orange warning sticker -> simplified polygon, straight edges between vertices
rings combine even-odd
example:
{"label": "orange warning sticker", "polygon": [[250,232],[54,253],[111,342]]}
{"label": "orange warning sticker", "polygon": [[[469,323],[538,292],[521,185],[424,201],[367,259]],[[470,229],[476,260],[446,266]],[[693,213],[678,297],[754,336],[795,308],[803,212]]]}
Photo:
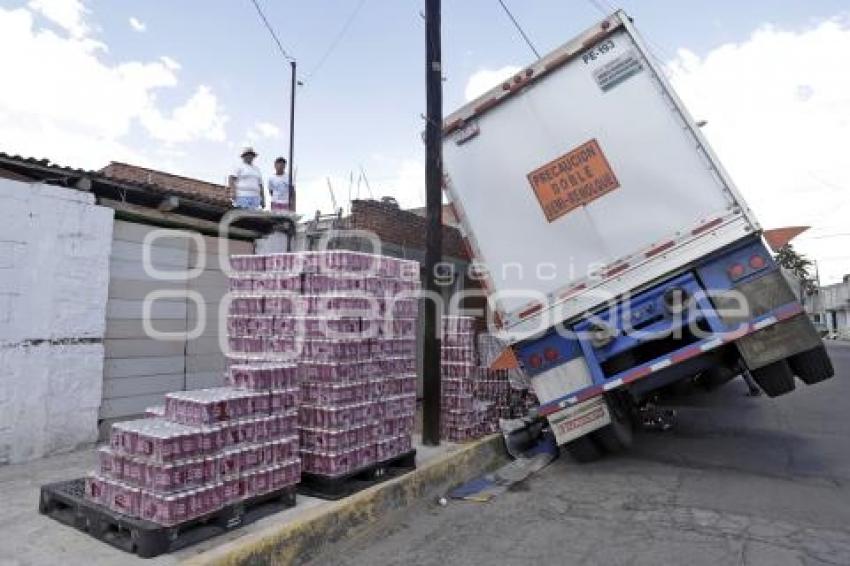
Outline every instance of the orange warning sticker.
{"label": "orange warning sticker", "polygon": [[547,220],[551,222],[576,208],[587,204],[620,187],[619,182],[614,174],[597,141],[593,139],[564,155],[528,174],[528,179],[542,207]]}

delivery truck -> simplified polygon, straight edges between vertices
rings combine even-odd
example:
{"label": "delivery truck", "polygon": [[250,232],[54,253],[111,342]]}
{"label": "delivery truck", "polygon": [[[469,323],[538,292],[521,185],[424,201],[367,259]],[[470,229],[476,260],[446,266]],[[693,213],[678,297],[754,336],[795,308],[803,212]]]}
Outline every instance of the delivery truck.
{"label": "delivery truck", "polygon": [[696,376],[719,384],[746,371],[769,397],[794,391],[795,377],[808,386],[833,376],[833,368],[822,342],[764,242],[756,218],[624,12],[620,10],[445,118],[443,130],[444,189],[474,266],[473,273],[488,296],[493,325],[509,347],[499,361],[510,360],[528,374],[558,443],[580,461],[630,446],[634,410],[666,386]]}

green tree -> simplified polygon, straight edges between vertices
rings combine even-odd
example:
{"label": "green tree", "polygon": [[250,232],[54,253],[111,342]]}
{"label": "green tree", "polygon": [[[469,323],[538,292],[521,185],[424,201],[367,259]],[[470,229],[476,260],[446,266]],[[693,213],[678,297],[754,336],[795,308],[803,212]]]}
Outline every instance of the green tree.
{"label": "green tree", "polygon": [[809,295],[814,294],[817,290],[817,284],[811,273],[813,262],[807,258],[801,253],[795,250],[790,242],[778,250],[775,258],[777,263],[781,266],[786,269],[800,281],[800,288],[801,292]]}

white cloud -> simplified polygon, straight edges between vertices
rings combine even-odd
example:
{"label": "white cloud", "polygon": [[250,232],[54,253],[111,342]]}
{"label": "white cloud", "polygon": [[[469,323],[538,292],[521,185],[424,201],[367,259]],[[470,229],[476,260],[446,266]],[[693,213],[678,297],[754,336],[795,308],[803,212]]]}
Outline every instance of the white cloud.
{"label": "white cloud", "polygon": [[[791,31],[765,26],[757,30],[743,43],[721,45],[701,58],[688,50],[680,50],[676,59],[668,67],[673,84],[694,116],[709,121],[703,131],[765,228],[804,224],[813,226],[812,235],[846,232],[847,218],[850,213],[850,170],[847,166],[847,141],[850,137],[850,74],[838,70],[850,68],[850,21],[833,19],[804,30]],[[850,271],[849,238],[808,238],[804,235],[794,242],[798,248],[821,262],[821,276],[834,281]]]}
{"label": "white cloud", "polygon": [[31,0],[28,4],[29,8],[47,18],[67,31],[74,38],[82,38],[88,34],[90,29],[85,20],[88,10],[84,5],[81,0]]}
{"label": "white cloud", "polygon": [[371,183],[377,199],[383,196],[394,196],[402,208],[420,207],[425,205],[425,171],[424,162],[420,159],[406,158],[397,162],[386,177],[380,178]]}
{"label": "white cloud", "polygon": [[198,139],[204,139],[221,142],[226,138],[224,126],[227,120],[216,97],[206,85],[200,85],[194,95],[182,105],[174,109],[170,116],[166,116],[157,107],[147,107],[140,113],[140,122],[152,137],[170,144],[186,142]]}
{"label": "white cloud", "polygon": [[466,100],[471,101],[482,95],[492,88],[498,85],[521,70],[520,67],[509,65],[494,70],[488,69],[480,69],[471,75],[468,80],[464,91]]}
{"label": "white cloud", "polygon": [[172,58],[168,56],[160,56],[160,60],[169,70],[176,71],[181,69],[182,67],[179,62]]}
{"label": "white cloud", "polygon": [[[246,131],[239,142],[238,147],[252,146],[259,153],[259,158],[256,164],[262,168],[267,165],[271,168],[271,160],[280,155],[284,150],[280,143],[282,136],[282,130],[277,126],[269,122],[259,121]],[[268,165],[264,162],[269,159]],[[237,147],[235,142],[232,147]]]}
{"label": "white cloud", "polygon": [[129,23],[132,29],[137,32],[146,32],[146,24],[135,17],[131,16],[129,19]]}
{"label": "white cloud", "polygon": [[262,137],[269,138],[279,138],[281,134],[280,128],[275,125],[268,122],[259,122],[255,124],[255,129]]}
{"label": "white cloud", "polygon": [[34,0],[29,6],[61,25],[67,35],[37,26],[33,11],[23,8],[12,10],[0,9],[0,65],[11,79],[0,92],[0,149],[12,153],[47,157],[60,163],[89,168],[98,168],[115,159],[145,162],[145,152],[130,149],[128,138],[141,132],[140,145],[156,147],[158,141],[172,144],[203,140],[221,141],[225,138],[224,128],[227,118],[215,94],[206,86],[197,87],[192,95],[172,109],[161,107],[156,94],[162,89],[178,87],[178,66],[173,60],[107,62],[102,56],[102,46],[92,38],[84,7],[78,2],[60,2],[56,0]]}

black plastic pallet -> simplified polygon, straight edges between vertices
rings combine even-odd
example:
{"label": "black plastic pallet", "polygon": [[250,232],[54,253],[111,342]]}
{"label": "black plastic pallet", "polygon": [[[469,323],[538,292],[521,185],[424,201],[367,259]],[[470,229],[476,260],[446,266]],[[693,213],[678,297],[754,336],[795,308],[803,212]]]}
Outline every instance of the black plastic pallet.
{"label": "black plastic pallet", "polygon": [[149,558],[181,549],[234,529],[295,505],[296,487],[292,486],[273,492],[226,506],[219,510],[176,526],[166,527],[144,520],[131,518],[112,511],[85,498],[84,491],[85,480],[81,478],[42,486],[39,505],[39,512],[90,535],[115,547],[143,558]]}
{"label": "black plastic pallet", "polygon": [[417,450],[413,449],[396,457],[377,463],[343,475],[331,477],[302,471],[298,492],[303,495],[329,500],[338,500],[379,483],[404,474],[416,469],[415,459]]}

